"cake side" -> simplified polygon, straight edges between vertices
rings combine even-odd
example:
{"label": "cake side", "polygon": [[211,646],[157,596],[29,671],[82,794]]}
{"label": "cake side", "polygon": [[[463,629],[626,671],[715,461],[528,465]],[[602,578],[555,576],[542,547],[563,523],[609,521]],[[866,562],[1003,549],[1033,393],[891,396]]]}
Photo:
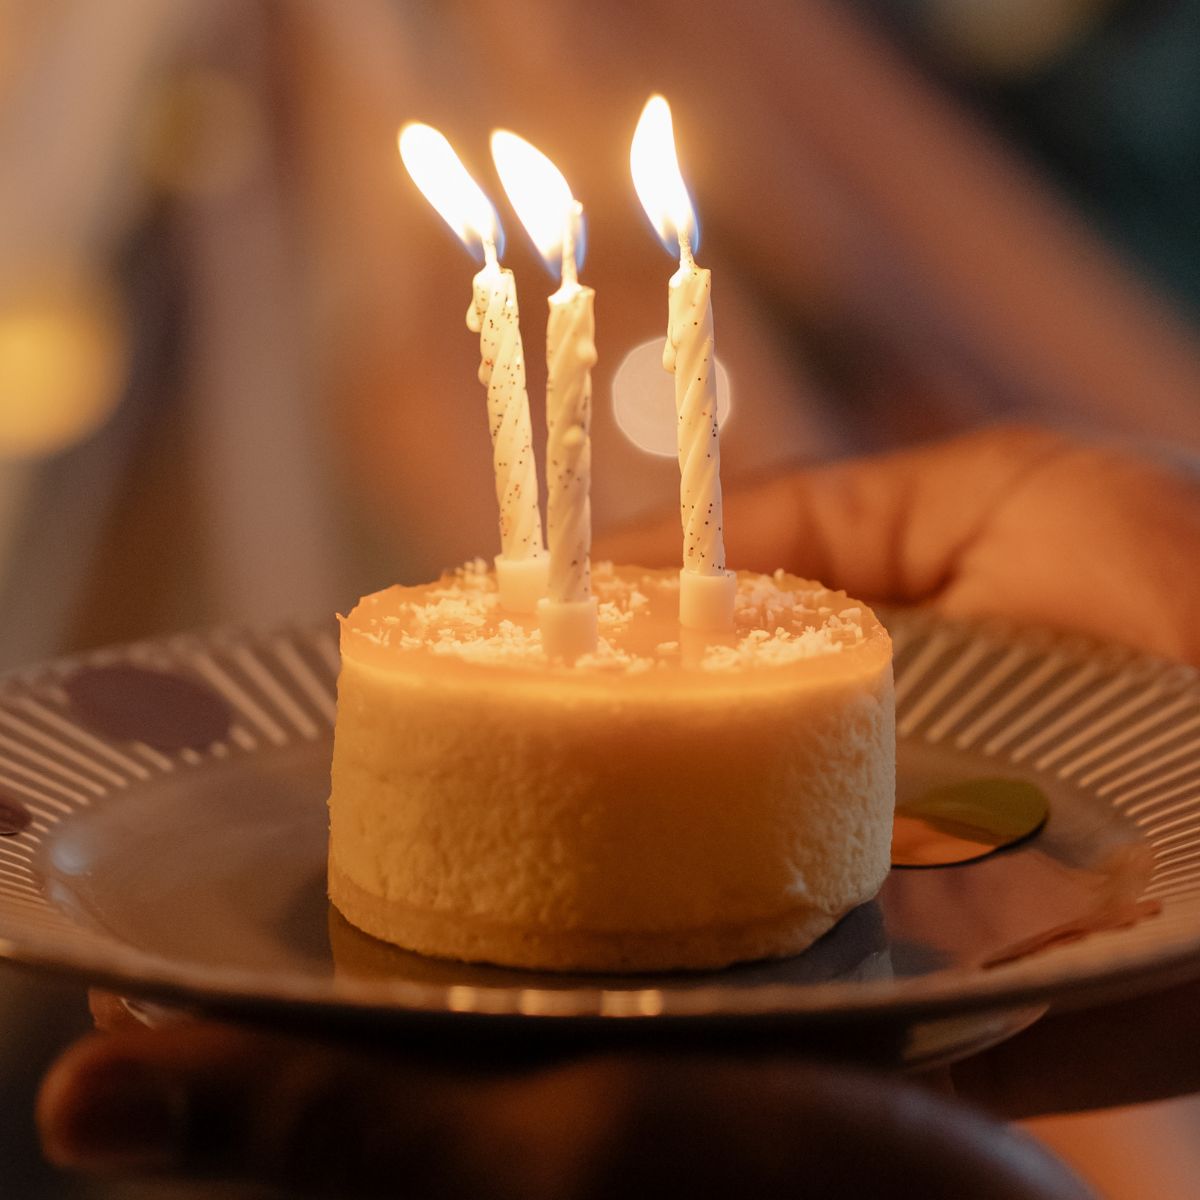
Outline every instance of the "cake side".
{"label": "cake side", "polygon": [[[426,953],[540,967],[606,970],[718,965],[741,959],[796,952],[879,888],[888,868],[894,785],[894,725],[889,642],[870,611],[798,579],[771,582],[775,593],[806,596],[807,608],[777,602],[785,627],[662,649],[658,665],[629,667],[659,645],[656,621],[669,631],[670,574],[640,572],[624,594],[647,597],[594,664],[566,672],[534,657],[527,631],[505,633],[510,648],[489,664],[429,648],[445,635],[435,630],[419,645],[399,639],[384,647],[344,632],[331,802],[330,895],[348,918],[369,932]],[[756,598],[739,608],[763,610],[765,577],[747,577],[741,587]],[[832,616],[832,633],[797,651],[808,625]],[[444,628],[462,629],[462,609],[450,604]],[[389,614],[404,622],[404,611],[371,613],[376,626]],[[415,609],[428,609],[427,592],[411,598]]]}
{"label": "cake side", "polygon": [[428,956],[472,962],[490,962],[533,969],[587,973],[717,969],[735,962],[788,956],[802,952],[834,925],[840,916],[797,907],[780,917],[737,925],[721,925],[665,932],[625,931],[613,933],[496,923],[430,911],[388,901],[359,887],[331,860],[329,867],[329,897],[350,923],[377,938]]}

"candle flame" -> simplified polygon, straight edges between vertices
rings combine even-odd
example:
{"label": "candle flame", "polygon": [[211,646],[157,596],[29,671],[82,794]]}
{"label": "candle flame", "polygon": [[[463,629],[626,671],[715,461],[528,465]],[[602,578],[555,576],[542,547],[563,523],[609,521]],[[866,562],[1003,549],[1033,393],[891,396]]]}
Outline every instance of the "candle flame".
{"label": "candle flame", "polygon": [[429,125],[411,122],[401,128],[397,137],[400,156],[413,181],[429,202],[468,248],[473,248],[479,243],[496,245],[501,240],[501,231],[495,209],[483,191],[471,176],[444,135]]}
{"label": "candle flame", "polygon": [[557,276],[561,266],[560,259],[568,233],[572,243],[576,265],[582,261],[582,210],[562,173],[548,157],[526,140],[507,130],[497,130],[492,133],[491,146],[494,161],[504,189],[518,217],[553,274]]}
{"label": "candle flame", "polygon": [[644,107],[631,143],[630,164],[635,189],[650,220],[669,251],[679,239],[690,244],[699,240],[696,215],[679,166],[669,103],[660,95],[652,95]]}

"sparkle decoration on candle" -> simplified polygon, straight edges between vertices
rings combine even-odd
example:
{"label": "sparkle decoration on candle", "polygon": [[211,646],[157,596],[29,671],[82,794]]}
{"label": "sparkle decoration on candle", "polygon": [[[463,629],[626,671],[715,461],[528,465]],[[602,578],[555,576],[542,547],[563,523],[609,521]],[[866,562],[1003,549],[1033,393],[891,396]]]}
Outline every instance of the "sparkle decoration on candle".
{"label": "sparkle decoration on candle", "polygon": [[473,279],[473,297],[465,320],[470,330],[479,334],[481,359],[478,378],[486,389],[502,552],[495,561],[501,606],[512,612],[535,612],[537,601],[545,595],[548,563],[543,540],[515,281],[513,273],[499,265],[497,246],[501,230],[494,208],[467,170],[444,135],[428,125],[410,122],[399,131],[399,153],[413,181],[468,249],[481,246],[485,264]]}
{"label": "sparkle decoration on candle", "polygon": [[558,168],[529,142],[506,130],[492,134],[492,154],[503,185],[517,215],[547,263],[561,262],[561,286],[549,299],[547,338],[547,519],[550,564],[546,597],[537,608],[546,655],[572,660],[597,648],[597,605],[590,588],[591,370],[597,359],[594,338],[594,290],[578,283],[576,250],[582,225],[582,208]]}
{"label": "sparkle decoration on candle", "polygon": [[681,264],[669,283],[668,331],[663,357],[664,368],[674,374],[681,487],[680,499],[683,534],[683,565],[680,577],[680,622],[686,627],[717,632],[732,629],[737,576],[726,570],[723,536],[723,513],[719,469],[719,443],[710,270],[698,267],[692,253],[697,231],[695,214],[678,162],[669,105],[662,96],[654,95],[646,102],[632,141],[630,160],[634,186],[647,214],[668,249],[677,241]]}

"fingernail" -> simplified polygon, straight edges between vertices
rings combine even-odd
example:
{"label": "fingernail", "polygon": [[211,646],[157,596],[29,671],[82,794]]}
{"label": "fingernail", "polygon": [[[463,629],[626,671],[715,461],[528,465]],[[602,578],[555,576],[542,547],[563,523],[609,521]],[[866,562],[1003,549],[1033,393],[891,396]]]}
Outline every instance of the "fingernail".
{"label": "fingernail", "polygon": [[77,1081],[69,1096],[57,1108],[52,1121],[43,1130],[43,1147],[48,1158],[58,1166],[95,1171],[115,1170],[146,1171],[160,1169],[175,1161],[182,1145],[187,1113],[187,1097],[181,1085],[166,1072],[138,1062],[108,1061],[97,1065]]}

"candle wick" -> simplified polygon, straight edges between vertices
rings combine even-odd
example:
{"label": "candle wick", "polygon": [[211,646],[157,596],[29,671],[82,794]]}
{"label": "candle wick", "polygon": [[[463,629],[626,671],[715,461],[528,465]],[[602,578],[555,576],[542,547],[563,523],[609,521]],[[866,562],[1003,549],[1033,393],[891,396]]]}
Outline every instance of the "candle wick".
{"label": "candle wick", "polygon": [[570,289],[577,285],[578,281],[573,245],[568,251],[565,247],[563,257],[561,277],[562,287]]}
{"label": "candle wick", "polygon": [[680,229],[678,233],[678,238],[680,250],[680,265],[681,269],[695,270],[695,262],[689,237],[685,230]]}
{"label": "candle wick", "polygon": [[494,240],[487,237],[482,238],[485,262],[485,265],[490,268],[499,268],[498,255],[496,245]]}
{"label": "candle wick", "polygon": [[576,255],[576,226],[582,214],[582,205],[575,200],[564,223],[562,254],[561,283],[565,288],[573,288],[578,282]]}

